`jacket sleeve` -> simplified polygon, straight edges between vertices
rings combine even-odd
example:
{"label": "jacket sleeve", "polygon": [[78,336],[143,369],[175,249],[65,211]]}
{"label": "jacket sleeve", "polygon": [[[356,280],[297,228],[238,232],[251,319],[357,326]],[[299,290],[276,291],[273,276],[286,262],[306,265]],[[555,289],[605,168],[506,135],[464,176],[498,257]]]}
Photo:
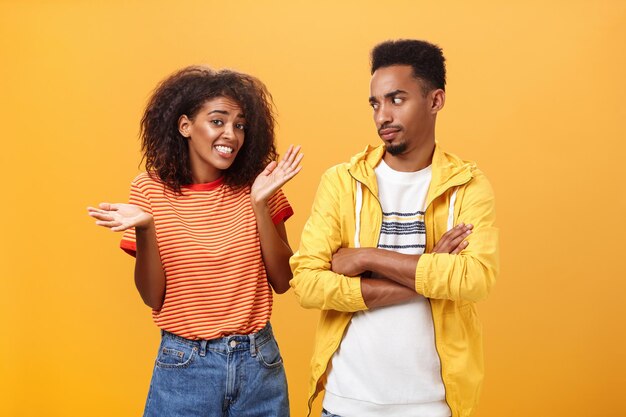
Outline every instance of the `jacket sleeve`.
{"label": "jacket sleeve", "polygon": [[479,170],[475,176],[466,186],[458,217],[456,223],[463,222],[474,226],[472,233],[467,239],[469,245],[458,255],[445,254],[441,253],[434,254],[430,253],[422,255],[418,262],[415,275],[416,291],[428,298],[439,299],[478,301],[486,298],[495,282],[499,270],[498,239],[498,230],[495,226],[495,210],[493,190],[485,176]]}
{"label": "jacket sleeve", "polygon": [[299,250],[289,259],[294,278],[289,282],[299,303],[305,308],[351,312],[367,309],[362,297],[360,285],[360,278],[348,277],[332,272],[330,268],[332,256],[342,245],[340,211],[340,194],[338,188],[338,181],[337,166],[326,172],[322,178],[316,194],[310,217],[305,225],[301,238]]}

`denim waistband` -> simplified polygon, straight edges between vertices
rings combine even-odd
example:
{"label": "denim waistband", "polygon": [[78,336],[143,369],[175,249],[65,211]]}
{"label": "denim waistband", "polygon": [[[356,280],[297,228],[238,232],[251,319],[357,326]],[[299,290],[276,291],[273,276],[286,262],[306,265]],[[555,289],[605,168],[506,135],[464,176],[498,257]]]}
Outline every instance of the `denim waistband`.
{"label": "denim waistband", "polygon": [[207,340],[193,340],[182,337],[161,329],[162,338],[169,338],[188,345],[197,348],[201,356],[204,356],[207,349],[226,353],[249,350],[252,356],[256,356],[256,347],[264,344],[274,337],[271,325],[269,322],[263,328],[257,332],[243,335],[239,334],[230,335],[219,338]]}

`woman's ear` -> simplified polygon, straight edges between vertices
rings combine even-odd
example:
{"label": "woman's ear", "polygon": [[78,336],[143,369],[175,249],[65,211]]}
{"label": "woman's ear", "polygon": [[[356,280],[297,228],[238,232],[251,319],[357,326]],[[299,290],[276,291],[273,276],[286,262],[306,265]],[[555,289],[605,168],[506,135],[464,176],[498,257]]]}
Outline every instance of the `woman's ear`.
{"label": "woman's ear", "polygon": [[185,114],[181,115],[178,121],[178,127],[179,131],[183,137],[188,138],[190,137],[191,125],[193,124]]}

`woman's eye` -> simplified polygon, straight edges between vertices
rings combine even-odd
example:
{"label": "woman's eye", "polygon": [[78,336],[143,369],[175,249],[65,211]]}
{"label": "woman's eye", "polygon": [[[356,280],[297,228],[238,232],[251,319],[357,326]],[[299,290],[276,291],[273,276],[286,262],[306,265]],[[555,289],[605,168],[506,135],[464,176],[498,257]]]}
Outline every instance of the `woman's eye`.
{"label": "woman's eye", "polygon": [[240,130],[245,130],[245,125],[241,123],[237,123],[239,124],[236,124],[236,128]]}
{"label": "woman's eye", "polygon": [[217,120],[212,120],[211,123],[215,124],[217,126],[221,126],[223,125],[223,121],[221,120],[215,119]]}

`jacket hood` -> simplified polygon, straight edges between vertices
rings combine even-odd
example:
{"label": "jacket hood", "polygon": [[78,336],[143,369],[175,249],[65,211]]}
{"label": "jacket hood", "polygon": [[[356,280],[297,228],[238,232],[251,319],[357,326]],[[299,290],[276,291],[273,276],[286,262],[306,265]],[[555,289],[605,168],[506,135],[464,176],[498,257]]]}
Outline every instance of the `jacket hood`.
{"label": "jacket hood", "polygon": [[[433,194],[439,194],[449,187],[460,185],[469,181],[477,167],[475,163],[471,161],[465,161],[455,155],[444,152],[437,141],[435,141],[435,148],[432,160],[432,171],[431,190]],[[376,177],[373,174],[374,168],[379,164],[384,155],[385,151],[384,144],[376,146],[368,145],[363,151],[353,156],[348,165],[348,170],[355,179],[374,190],[378,188],[371,183],[371,179]]]}

